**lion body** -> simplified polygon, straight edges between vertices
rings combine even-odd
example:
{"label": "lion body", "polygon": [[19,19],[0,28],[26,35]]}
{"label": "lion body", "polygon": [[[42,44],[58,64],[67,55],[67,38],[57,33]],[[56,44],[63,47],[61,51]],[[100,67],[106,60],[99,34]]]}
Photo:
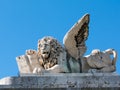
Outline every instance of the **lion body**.
{"label": "lion body", "polygon": [[[82,67],[79,66],[81,65],[79,61],[80,60],[77,60],[70,55],[60,44],[57,40],[51,37],[45,37],[38,41],[38,50],[27,50],[25,56],[28,58],[24,58],[28,65],[30,70],[29,73],[45,73],[43,72],[50,73],[80,73],[81,68],[82,68],[82,72],[85,73],[89,72],[89,70],[94,69],[97,71],[102,72],[111,72],[115,71],[116,67],[115,69],[116,57],[117,53],[113,51],[112,50],[112,49],[105,51],[105,53],[101,53],[103,54],[97,56],[98,55],[96,53],[93,55],[91,54],[87,56],[79,58],[81,59]],[[115,61],[114,59],[112,63],[110,56],[111,54],[115,54]],[[19,66],[21,73],[26,67],[26,66],[24,67]],[[22,56],[15,59],[20,62],[22,63],[24,62],[21,62]],[[99,57],[103,58],[100,61]],[[23,71],[27,73],[27,71],[25,70]],[[99,63],[102,61],[103,64]],[[96,59],[96,56],[98,57]],[[20,65],[19,62],[18,64]]]}

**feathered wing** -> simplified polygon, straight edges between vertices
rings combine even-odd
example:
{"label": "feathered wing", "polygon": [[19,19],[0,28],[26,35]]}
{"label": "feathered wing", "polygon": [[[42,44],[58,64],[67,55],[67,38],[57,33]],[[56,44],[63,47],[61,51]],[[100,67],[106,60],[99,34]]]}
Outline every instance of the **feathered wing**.
{"label": "feathered wing", "polygon": [[73,24],[73,27],[68,31],[64,37],[63,42],[64,45],[67,51],[72,57],[77,58],[78,56],[78,48],[80,52],[80,54],[79,56],[83,56],[83,55],[85,52],[87,48],[85,42],[87,40],[89,33],[89,29],[88,31],[89,27],[88,28],[89,20],[89,14],[84,15],[77,23],[76,22],[74,26]]}

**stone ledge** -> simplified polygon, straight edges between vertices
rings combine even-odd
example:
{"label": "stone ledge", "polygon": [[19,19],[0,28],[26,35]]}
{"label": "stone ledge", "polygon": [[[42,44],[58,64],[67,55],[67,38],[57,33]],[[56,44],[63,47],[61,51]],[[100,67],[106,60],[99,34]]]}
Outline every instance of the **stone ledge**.
{"label": "stone ledge", "polygon": [[60,89],[69,90],[73,89],[90,90],[120,90],[120,76],[116,74],[112,73],[96,73],[92,74],[88,73],[81,73],[83,74],[77,73],[71,73],[67,74],[46,74],[42,75],[30,74],[21,74],[21,76],[15,77],[7,77],[0,80],[0,89],[14,89],[12,90],[23,89],[23,88],[34,90],[39,89],[43,89],[45,90],[50,89],[54,90],[52,89],[62,90]]}

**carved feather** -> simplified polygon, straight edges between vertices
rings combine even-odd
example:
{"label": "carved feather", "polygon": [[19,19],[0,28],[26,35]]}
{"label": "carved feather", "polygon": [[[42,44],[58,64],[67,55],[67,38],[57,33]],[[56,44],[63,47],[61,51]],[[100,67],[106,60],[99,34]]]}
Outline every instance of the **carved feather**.
{"label": "carved feather", "polygon": [[80,51],[80,56],[83,56],[84,52],[85,54],[86,48],[85,41],[87,40],[89,33],[89,29],[88,31],[89,27],[88,28],[89,20],[89,14],[84,15],[74,26],[73,24],[73,26],[66,34],[64,37],[63,42],[67,51],[72,57],[77,58],[78,56],[78,47]]}
{"label": "carved feather", "polygon": [[76,47],[78,47],[82,45],[87,39],[89,33],[88,28],[88,23],[84,23],[80,29],[79,30],[77,34],[76,36],[75,34]]}

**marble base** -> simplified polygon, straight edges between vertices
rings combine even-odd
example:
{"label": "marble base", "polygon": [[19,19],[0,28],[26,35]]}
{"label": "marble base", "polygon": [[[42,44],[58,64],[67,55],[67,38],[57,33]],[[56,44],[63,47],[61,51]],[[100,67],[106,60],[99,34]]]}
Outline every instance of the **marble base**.
{"label": "marble base", "polygon": [[22,74],[19,76],[12,77],[8,77],[1,79],[0,80],[0,90],[2,89],[13,90],[21,89],[36,90],[67,90],[98,90],[120,90],[120,76],[114,73],[92,73],[70,73],[68,74],[46,74],[42,75],[32,74]]}

